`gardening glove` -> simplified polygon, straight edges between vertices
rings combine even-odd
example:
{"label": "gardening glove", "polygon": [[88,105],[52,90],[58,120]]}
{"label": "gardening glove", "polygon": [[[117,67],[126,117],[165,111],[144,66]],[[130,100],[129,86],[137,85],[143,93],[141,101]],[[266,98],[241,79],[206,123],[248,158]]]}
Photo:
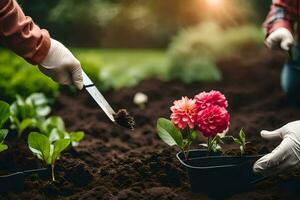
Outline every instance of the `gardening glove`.
{"label": "gardening glove", "polygon": [[50,77],[55,81],[61,84],[68,85],[72,84],[75,85],[80,91],[83,87],[83,84],[81,64],[65,46],[59,42],[53,39],[51,39],[51,45],[48,53],[44,60],[39,66],[40,71],[46,75]]}
{"label": "gardening glove", "polygon": [[254,172],[258,172],[268,176],[269,175],[275,174],[296,168],[300,168],[300,121],[295,121],[290,123],[289,123],[282,127],[274,131],[264,131],[266,130],[261,131],[261,136],[266,139],[275,139],[279,138],[283,139],[280,145],[275,148],[272,152],[266,155],[260,159],[255,163],[253,168]]}
{"label": "gardening glove", "polygon": [[278,28],[278,29],[271,33],[267,38],[265,42],[269,49],[281,49],[287,51],[289,51],[294,44],[295,42],[292,34],[288,29],[284,28]]}

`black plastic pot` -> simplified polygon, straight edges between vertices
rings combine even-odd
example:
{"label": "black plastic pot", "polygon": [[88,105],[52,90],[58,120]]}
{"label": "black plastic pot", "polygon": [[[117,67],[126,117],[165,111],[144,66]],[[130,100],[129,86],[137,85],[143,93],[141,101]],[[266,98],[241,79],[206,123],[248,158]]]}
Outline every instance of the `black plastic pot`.
{"label": "black plastic pot", "polygon": [[0,176],[0,194],[6,193],[10,191],[14,191],[19,192],[23,190],[24,188],[24,182],[27,177],[34,176],[38,176],[38,178],[50,178],[51,172],[50,168],[43,168],[41,169],[29,170],[18,172],[12,174]]}
{"label": "black plastic pot", "polygon": [[242,191],[248,189],[256,183],[264,179],[261,175],[254,174],[252,169],[253,163],[259,158],[263,155],[255,156],[219,156],[221,155],[213,156],[205,156],[203,150],[191,150],[189,153],[189,159],[185,160],[182,152],[178,153],[177,156],[178,160],[186,167],[189,177],[191,185],[192,192],[204,192],[209,194],[215,197],[223,197],[229,195],[238,191]]}

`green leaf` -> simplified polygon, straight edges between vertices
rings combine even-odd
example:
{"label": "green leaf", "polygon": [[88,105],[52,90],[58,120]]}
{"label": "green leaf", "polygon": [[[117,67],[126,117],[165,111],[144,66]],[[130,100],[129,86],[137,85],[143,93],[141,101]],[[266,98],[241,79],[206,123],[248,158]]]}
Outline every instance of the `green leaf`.
{"label": "green leaf", "polygon": [[8,149],[8,146],[4,144],[0,144],[0,152],[4,151]]}
{"label": "green leaf", "polygon": [[239,135],[241,139],[245,139],[246,138],[245,131],[244,133],[243,129],[241,129]]}
{"label": "green leaf", "polygon": [[57,140],[54,144],[54,147],[52,157],[52,163],[50,164],[54,164],[54,163],[59,156],[60,156],[61,152],[65,150],[70,144],[70,139],[59,139],[61,140]]}
{"label": "green leaf", "polygon": [[0,101],[0,129],[8,119],[10,115],[10,108],[9,104],[8,104],[5,102],[4,101]]}
{"label": "green leaf", "polygon": [[85,135],[84,132],[80,131],[76,132],[73,132],[69,133],[69,138],[70,136],[71,143],[73,147],[76,146],[78,146],[79,142],[82,141]]}
{"label": "green leaf", "polygon": [[197,132],[193,130],[190,135],[190,140],[193,141],[197,138],[198,134]]}
{"label": "green leaf", "polygon": [[32,118],[27,118],[25,119],[20,123],[18,132],[21,133],[26,129],[30,127],[35,127],[36,123],[36,120]]}
{"label": "green leaf", "polygon": [[56,141],[60,139],[64,139],[62,138],[61,138],[59,133],[57,129],[55,127],[54,130],[53,128],[48,136],[49,139],[51,143]]}
{"label": "green leaf", "polygon": [[235,143],[239,144],[240,145],[243,143],[239,140],[241,139],[235,138],[233,138]]}
{"label": "green leaf", "polygon": [[51,155],[50,149],[50,145],[51,145],[49,140],[45,135],[35,132],[31,132],[28,137],[28,144],[30,149],[38,158],[42,160],[47,164],[51,164],[51,160],[50,153]]}
{"label": "green leaf", "polygon": [[85,135],[84,132],[80,131],[76,132],[73,132],[69,133],[71,142],[78,142],[82,141]]}
{"label": "green leaf", "polygon": [[8,130],[6,129],[0,129],[0,143],[1,145],[4,141],[8,133]]}
{"label": "green leaf", "polygon": [[171,121],[163,118],[159,118],[157,124],[157,129],[159,137],[167,144],[171,146],[176,145],[177,145],[181,148],[183,148],[184,144],[183,145],[183,140],[181,132],[179,131]]}
{"label": "green leaf", "polygon": [[49,132],[54,128],[56,128],[60,131],[65,131],[65,127],[64,122],[61,117],[55,116],[51,116],[53,117],[49,117],[44,123],[45,129],[46,129],[48,133]]}

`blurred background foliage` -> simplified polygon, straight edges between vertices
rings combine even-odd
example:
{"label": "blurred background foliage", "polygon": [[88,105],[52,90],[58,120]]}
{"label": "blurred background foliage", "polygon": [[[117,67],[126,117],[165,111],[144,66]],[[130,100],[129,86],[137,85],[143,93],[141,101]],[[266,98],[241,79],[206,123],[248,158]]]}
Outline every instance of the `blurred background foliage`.
{"label": "blurred background foliage", "polygon": [[261,24],[269,8],[271,0],[209,0],[114,0],[18,0],[26,14],[30,15],[37,23],[49,30],[54,37],[68,45],[86,47],[136,47],[141,48],[150,47],[155,48],[166,47],[174,35],[183,28],[196,25],[207,20],[215,20],[223,26],[235,26],[247,23]]}
{"label": "blurred background foliage", "polygon": [[[134,86],[142,80],[151,77],[158,77],[165,80],[179,79],[187,83],[195,81],[221,81],[222,75],[217,66],[217,62],[224,57],[246,51],[262,49],[264,36],[261,27],[263,21],[269,10],[271,0],[159,0],[31,0],[18,0],[26,14],[32,17],[37,24],[44,28],[48,29],[52,37],[62,42],[71,49],[81,62],[83,67],[102,90],[117,89]],[[39,73],[37,68],[31,66],[21,59],[6,50],[0,48],[0,98],[12,99],[17,92],[25,96],[33,92],[44,92],[52,96],[58,92],[59,87],[53,81]]]}

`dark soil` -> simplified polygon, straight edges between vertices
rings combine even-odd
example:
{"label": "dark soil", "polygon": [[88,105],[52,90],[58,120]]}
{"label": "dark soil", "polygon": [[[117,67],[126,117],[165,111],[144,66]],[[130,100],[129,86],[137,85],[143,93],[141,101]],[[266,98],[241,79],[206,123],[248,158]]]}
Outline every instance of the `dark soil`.
{"label": "dark soil", "polygon": [[119,110],[118,110],[116,114],[113,115],[114,118],[116,123],[121,126],[127,128],[131,130],[134,130],[135,122],[133,117],[131,116],[130,115],[126,109],[121,109]]}
{"label": "dark soil", "polygon": [[[156,200],[189,200],[212,199],[205,194],[198,194],[190,192],[189,183],[186,172],[175,157],[178,150],[167,146],[158,138],[155,128],[157,117],[169,117],[171,103],[183,95],[192,97],[203,90],[207,91],[213,89],[222,91],[228,98],[231,117],[231,126],[230,131],[234,136],[243,127],[253,147],[258,153],[262,148],[265,152],[273,149],[280,141],[267,141],[262,139],[259,134],[261,129],[275,129],[291,121],[299,119],[300,109],[289,105],[280,87],[280,71],[285,57],[279,54],[272,55],[265,51],[257,52],[231,57],[220,61],[219,65],[223,73],[223,81],[216,83],[195,83],[187,85],[178,81],[164,82],[154,79],[144,81],[136,87],[108,93],[105,95],[114,108],[127,108],[135,118],[136,124],[134,133],[130,130],[119,127],[110,122],[102,111],[86,93],[72,94],[63,93],[58,98],[53,113],[63,117],[69,130],[83,130],[87,134],[85,139],[77,148],[67,150],[57,163],[56,170],[57,182],[53,183],[49,180],[27,179],[25,183],[25,190],[20,193],[10,192],[0,199],[31,199],[69,199],[77,200],[81,199]],[[274,177],[258,184],[250,191],[237,194],[227,198],[244,200],[251,199],[286,199],[291,192],[290,188],[295,187],[295,191],[299,190],[298,172],[294,171],[293,173]],[[15,145],[9,141],[10,150],[0,154],[0,171],[12,171],[20,169],[40,167],[40,161],[33,157],[26,146],[19,143]],[[137,92],[142,92],[148,95],[149,103],[145,109],[141,109],[133,103],[132,99]],[[199,143],[205,143],[204,138],[199,137]],[[239,148],[231,144],[227,148]]]}

